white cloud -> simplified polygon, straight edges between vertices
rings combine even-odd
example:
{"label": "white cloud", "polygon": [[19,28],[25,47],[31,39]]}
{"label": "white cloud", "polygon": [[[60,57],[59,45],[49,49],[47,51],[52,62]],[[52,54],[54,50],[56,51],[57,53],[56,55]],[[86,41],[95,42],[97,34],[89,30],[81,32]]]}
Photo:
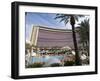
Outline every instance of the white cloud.
{"label": "white cloud", "polygon": [[30,24],[26,24],[25,33],[26,40],[28,40],[29,42],[31,35],[32,29],[32,25]]}

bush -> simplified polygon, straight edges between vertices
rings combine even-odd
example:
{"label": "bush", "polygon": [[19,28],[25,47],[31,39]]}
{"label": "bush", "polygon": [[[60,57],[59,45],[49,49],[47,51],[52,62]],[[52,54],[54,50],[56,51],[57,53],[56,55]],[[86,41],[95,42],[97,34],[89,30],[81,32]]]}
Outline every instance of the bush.
{"label": "bush", "polygon": [[64,64],[64,66],[72,66],[76,63],[73,61],[65,61]]}
{"label": "bush", "polygon": [[58,63],[53,63],[55,64],[51,64],[51,67],[55,67],[62,66]]}
{"label": "bush", "polygon": [[29,68],[36,68],[44,66],[43,65],[43,63],[36,63],[32,64],[26,67]]}

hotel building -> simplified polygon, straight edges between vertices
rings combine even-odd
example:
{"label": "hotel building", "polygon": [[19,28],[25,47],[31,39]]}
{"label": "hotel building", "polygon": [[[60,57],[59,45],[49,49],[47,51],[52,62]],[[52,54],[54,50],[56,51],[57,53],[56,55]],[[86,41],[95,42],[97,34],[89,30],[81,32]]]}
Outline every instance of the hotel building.
{"label": "hotel building", "polygon": [[[72,30],[70,29],[71,30],[67,29],[57,29],[45,27],[39,26],[33,26],[33,27],[30,40],[31,45],[36,46],[40,48],[46,48],[59,47],[59,48],[66,47],[66,46],[71,48],[74,49],[74,45],[73,47],[74,44],[73,43]],[[76,31],[76,35],[77,43],[79,41],[79,37]]]}

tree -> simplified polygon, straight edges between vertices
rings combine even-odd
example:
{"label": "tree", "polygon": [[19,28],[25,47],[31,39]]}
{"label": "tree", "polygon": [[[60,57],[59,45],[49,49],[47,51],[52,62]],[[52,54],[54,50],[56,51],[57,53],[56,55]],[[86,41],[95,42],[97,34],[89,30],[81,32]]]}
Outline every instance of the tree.
{"label": "tree", "polygon": [[89,25],[90,27],[89,23],[89,19],[86,19],[79,24],[80,25],[78,29],[79,38],[80,38],[79,42],[82,43],[83,47],[87,49],[88,55],[89,53]]}
{"label": "tree", "polygon": [[77,43],[75,31],[75,25],[74,27],[75,23],[75,19],[77,22],[79,17],[83,17],[83,15],[79,15],[65,14],[56,14],[55,20],[56,19],[60,19],[60,22],[64,22],[65,24],[66,25],[69,21],[72,27],[72,34],[74,46],[75,52],[75,61],[76,65],[81,65],[81,63],[80,56],[79,56]]}

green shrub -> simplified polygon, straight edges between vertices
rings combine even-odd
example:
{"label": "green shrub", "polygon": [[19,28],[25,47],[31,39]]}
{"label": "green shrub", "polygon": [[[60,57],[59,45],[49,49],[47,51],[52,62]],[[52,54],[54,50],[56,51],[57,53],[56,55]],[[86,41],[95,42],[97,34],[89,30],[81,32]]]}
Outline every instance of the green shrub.
{"label": "green shrub", "polygon": [[72,66],[76,63],[73,61],[65,61],[64,64],[64,66]]}
{"label": "green shrub", "polygon": [[55,67],[62,66],[58,63],[54,63],[50,65],[52,66],[50,67]]}
{"label": "green shrub", "polygon": [[44,66],[43,65],[43,63],[36,63],[32,64],[26,67],[29,68],[36,68]]}

